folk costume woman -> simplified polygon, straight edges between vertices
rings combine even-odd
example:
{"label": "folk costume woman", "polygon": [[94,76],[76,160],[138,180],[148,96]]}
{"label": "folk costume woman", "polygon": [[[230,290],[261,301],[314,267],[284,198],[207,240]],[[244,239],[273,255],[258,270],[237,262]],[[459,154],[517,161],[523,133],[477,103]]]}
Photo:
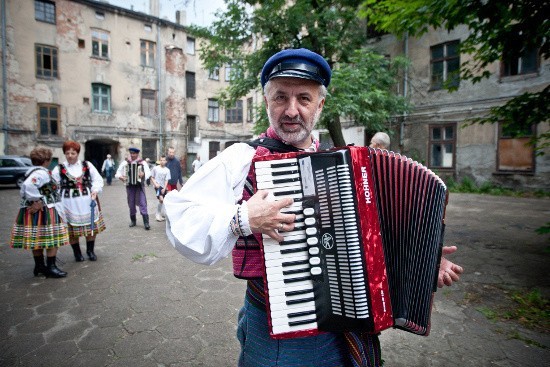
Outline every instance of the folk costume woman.
{"label": "folk costume woman", "polygon": [[[62,207],[57,190],[57,183],[52,177],[47,167],[51,164],[52,151],[45,148],[34,148],[30,155],[31,161],[35,167],[29,169],[26,174],[26,178],[20,190],[21,202],[20,209],[12,229],[10,244],[11,248],[20,248],[32,250],[35,263],[35,267],[33,272],[35,276],[42,274],[47,277],[58,278],[64,277],[68,274],[56,266],[56,256],[59,247],[70,243],[67,228],[61,217]],[[44,248],[47,255],[47,266],[44,262]]]}
{"label": "folk costume woman", "polygon": [[95,167],[89,161],[80,161],[78,157],[80,152],[80,143],[73,141],[66,141],[63,145],[63,151],[67,160],[54,168],[52,175],[60,184],[60,193],[68,228],[69,238],[76,262],[84,261],[79,244],[79,237],[84,236],[86,240],[86,252],[90,261],[96,261],[97,257],[94,252],[95,240],[97,234],[105,230],[105,225],[98,198],[98,194],[103,190],[103,179]]}

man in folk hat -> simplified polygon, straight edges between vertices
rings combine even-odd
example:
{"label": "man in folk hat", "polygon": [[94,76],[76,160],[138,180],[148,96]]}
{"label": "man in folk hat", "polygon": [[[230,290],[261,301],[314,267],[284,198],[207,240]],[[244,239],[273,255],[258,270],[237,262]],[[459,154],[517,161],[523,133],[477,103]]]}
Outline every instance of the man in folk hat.
{"label": "man in folk hat", "polygon": [[[274,152],[303,151],[317,151],[320,143],[313,137],[312,131],[320,117],[331,78],[331,68],[323,57],[306,49],[289,49],[277,53],[267,60],[260,75],[270,126],[254,144],[238,143],[230,146],[192,175],[180,191],[168,193],[164,201],[167,216],[167,236],[178,251],[193,261],[204,264],[213,264],[232,253],[234,276],[248,280],[244,304],[239,314],[237,337],[241,343],[239,365],[244,367],[257,366],[380,366],[380,349],[377,335],[358,333],[330,333],[291,339],[275,340],[270,337],[266,309],[264,284],[262,278],[264,267],[260,245],[263,233],[279,242],[283,240],[280,232],[293,231],[296,215],[280,211],[293,203],[292,199],[270,200],[265,190],[252,191],[254,180],[251,164],[253,158]],[[440,285],[450,285],[457,280],[463,269],[445,259],[440,266],[446,271],[440,274]]]}
{"label": "man in folk hat", "polygon": [[129,147],[129,157],[122,162],[117,170],[115,177],[125,183],[126,187],[128,204],[130,211],[130,217],[131,221],[129,226],[132,227],[136,226],[136,206],[138,206],[143,219],[144,226],[146,230],[150,230],[149,218],[145,191],[144,186],[146,181],[151,175],[149,166],[144,160],[139,157],[140,149],[133,147]]}

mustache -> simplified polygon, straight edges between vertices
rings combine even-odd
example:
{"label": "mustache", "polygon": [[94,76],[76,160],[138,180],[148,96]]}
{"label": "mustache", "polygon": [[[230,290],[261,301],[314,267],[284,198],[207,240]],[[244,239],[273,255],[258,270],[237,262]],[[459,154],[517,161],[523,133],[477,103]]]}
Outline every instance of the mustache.
{"label": "mustache", "polygon": [[282,117],[279,121],[281,123],[298,123],[302,125],[304,125],[305,121],[303,120],[301,116],[298,115],[297,117],[291,118],[287,116]]}

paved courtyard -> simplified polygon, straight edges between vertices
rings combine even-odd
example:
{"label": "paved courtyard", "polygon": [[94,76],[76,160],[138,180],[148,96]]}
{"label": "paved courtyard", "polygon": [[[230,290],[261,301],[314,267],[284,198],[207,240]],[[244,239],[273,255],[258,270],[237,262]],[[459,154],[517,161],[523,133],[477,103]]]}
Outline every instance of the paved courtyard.
{"label": "paved courtyard", "polygon": [[[229,259],[211,267],[195,264],[180,256],[166,240],[164,223],[154,222],[155,199],[151,187],[147,191],[152,229],[145,232],[140,217],[137,227],[130,228],[124,187],[117,181],[113,186],[106,187],[100,198],[108,229],[99,235],[96,242],[97,262],[75,263],[70,247],[60,249],[61,268],[69,273],[65,279],[49,279],[32,276],[33,262],[30,252],[8,248],[9,234],[18,206],[18,189],[6,186],[0,188],[0,366],[150,366],[213,367],[236,366],[239,347],[235,336],[237,311],[241,307],[245,283],[233,277]],[[464,194],[451,194],[447,215],[446,244],[458,244],[459,252],[450,258],[465,267],[466,272],[459,284],[436,292],[430,337],[418,337],[395,329],[382,332],[383,351],[386,367],[417,366],[550,366],[550,337],[548,325],[530,331],[514,321],[488,320],[488,311],[497,311],[513,305],[509,297],[515,291],[526,293],[538,288],[546,298],[550,295],[549,258],[549,237],[535,234],[534,230],[550,220],[550,200],[498,197]]]}

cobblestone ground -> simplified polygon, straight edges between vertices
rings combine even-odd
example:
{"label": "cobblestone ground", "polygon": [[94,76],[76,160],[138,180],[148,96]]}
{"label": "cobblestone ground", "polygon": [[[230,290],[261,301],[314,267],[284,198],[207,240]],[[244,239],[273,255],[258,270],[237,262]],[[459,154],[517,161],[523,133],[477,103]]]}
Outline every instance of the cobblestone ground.
{"label": "cobblestone ground", "polygon": [[[153,220],[156,203],[151,187],[147,190],[152,229],[146,232],[140,219],[137,227],[130,228],[124,187],[118,182],[106,188],[100,198],[108,229],[97,237],[96,251],[98,262],[75,263],[70,247],[60,249],[58,258],[63,262],[60,266],[70,274],[65,279],[49,279],[32,276],[33,262],[30,252],[8,248],[9,234],[18,206],[18,190],[4,185],[0,190],[0,366],[210,366],[215,367],[236,366],[239,347],[235,337],[237,312],[241,305],[245,287],[244,281],[233,278],[229,259],[211,267],[194,264],[182,257],[168,244],[163,224]],[[383,351],[387,366],[545,366],[550,364],[550,342],[548,325],[542,325],[536,330],[530,330],[513,321],[488,320],[487,310],[497,311],[513,305],[508,296],[515,291],[526,292],[536,288],[548,297],[550,288],[548,272],[548,236],[535,235],[534,230],[550,219],[550,201],[461,194],[453,194],[447,209],[446,244],[458,244],[461,250],[451,258],[465,267],[466,272],[459,284],[436,292],[430,337],[418,337],[395,329],[382,332]]]}

